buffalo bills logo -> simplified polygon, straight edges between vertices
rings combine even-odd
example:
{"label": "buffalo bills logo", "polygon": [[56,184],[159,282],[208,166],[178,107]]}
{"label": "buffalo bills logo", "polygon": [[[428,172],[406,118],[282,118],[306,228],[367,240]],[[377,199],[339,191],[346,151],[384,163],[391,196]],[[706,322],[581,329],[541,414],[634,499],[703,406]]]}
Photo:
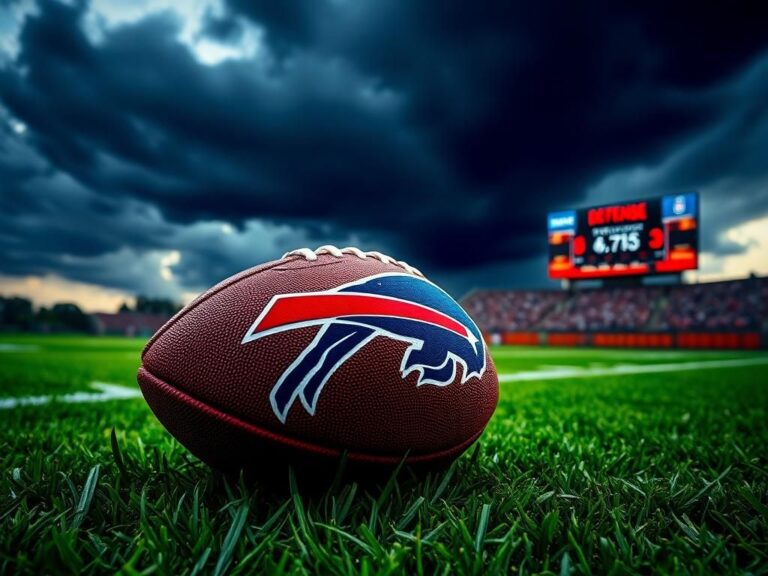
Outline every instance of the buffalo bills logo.
{"label": "buffalo bills logo", "polygon": [[281,376],[272,389],[270,399],[275,416],[283,423],[297,397],[309,415],[313,415],[322,389],[337,369],[373,339],[380,336],[408,343],[400,368],[403,379],[413,372],[418,374],[417,385],[447,386],[455,380],[458,364],[462,367],[462,383],[474,377],[480,378],[486,370],[486,353],[481,333],[467,314],[449,295],[427,280],[409,274],[380,274],[324,292],[276,295],[268,304],[242,339],[242,345],[272,334],[310,326],[320,326],[316,336]]}

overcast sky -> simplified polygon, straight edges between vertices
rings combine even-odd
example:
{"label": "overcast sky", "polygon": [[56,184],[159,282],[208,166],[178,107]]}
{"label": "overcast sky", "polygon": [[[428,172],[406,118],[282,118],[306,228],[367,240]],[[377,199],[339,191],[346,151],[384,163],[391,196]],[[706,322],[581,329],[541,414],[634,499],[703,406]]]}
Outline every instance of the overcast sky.
{"label": "overcast sky", "polygon": [[698,3],[641,2],[630,8],[611,3],[584,11],[581,3],[351,0],[108,1],[74,2],[0,0],[0,293],[25,295],[40,303],[72,299],[88,309],[109,309],[136,293],[186,299],[224,277],[298,247],[331,243],[380,250],[417,266],[457,295],[475,286],[546,287],[546,212],[589,204],[694,190],[702,195],[703,280],[768,271],[768,3]]}

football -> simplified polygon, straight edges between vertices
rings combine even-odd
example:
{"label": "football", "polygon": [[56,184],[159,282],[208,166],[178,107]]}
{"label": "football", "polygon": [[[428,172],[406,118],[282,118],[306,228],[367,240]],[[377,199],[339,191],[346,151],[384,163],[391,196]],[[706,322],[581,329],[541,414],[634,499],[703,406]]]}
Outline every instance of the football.
{"label": "football", "polygon": [[405,463],[444,464],[458,456],[479,437],[497,406],[499,379],[479,328],[455,300],[411,266],[380,253],[325,246],[313,251],[305,248],[287,253],[283,258],[241,272],[212,287],[175,315],[153,336],[144,349],[138,379],[144,397],[160,422],[190,451],[209,465],[226,470],[257,469],[278,463],[321,462],[332,465],[341,459],[379,467]]}

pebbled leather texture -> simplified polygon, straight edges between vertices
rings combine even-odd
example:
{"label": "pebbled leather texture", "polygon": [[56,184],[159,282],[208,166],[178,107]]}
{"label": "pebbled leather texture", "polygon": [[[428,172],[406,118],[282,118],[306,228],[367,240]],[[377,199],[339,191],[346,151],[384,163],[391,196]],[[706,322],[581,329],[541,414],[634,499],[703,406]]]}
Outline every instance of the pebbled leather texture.
{"label": "pebbled leather texture", "polygon": [[[319,465],[325,467],[329,459],[338,460],[344,455],[349,463],[394,466],[401,462],[403,454],[373,454],[330,448],[297,440],[274,433],[221,412],[190,397],[179,390],[163,382],[141,367],[138,377],[143,392],[159,419],[167,424],[169,431],[194,454],[215,467],[227,470],[236,470],[243,467],[253,470],[261,466],[281,471],[279,464],[292,464],[301,463],[305,468]],[[408,464],[437,464],[450,462],[477,439],[479,433],[461,444],[442,451],[421,455],[407,456]],[[249,462],[243,462],[244,455],[254,455]]]}
{"label": "pebbled leather texture", "polygon": [[498,401],[498,381],[492,361],[486,350],[487,367],[482,378],[473,377],[461,384],[462,369],[459,365],[454,382],[448,386],[418,385],[416,372],[403,378],[399,369],[408,344],[382,336],[376,337],[341,365],[326,384],[312,416],[296,401],[283,424],[274,414],[268,397],[277,380],[313,339],[319,328],[311,326],[270,335],[242,345],[243,336],[275,294],[323,291],[379,273],[405,273],[401,267],[371,257],[362,259],[350,254],[339,257],[326,254],[311,262],[296,255],[247,270],[211,288],[176,315],[150,340],[143,353],[139,381],[147,401],[162,423],[183,443],[205,462],[221,467],[219,451],[245,459],[257,457],[243,439],[248,436],[247,425],[230,434],[222,433],[226,420],[194,416],[179,404],[187,399],[263,431],[274,433],[275,437],[260,438],[259,443],[285,444],[287,439],[329,449],[328,456],[346,450],[387,460],[408,453],[413,457],[444,453],[467,445],[483,431]]}

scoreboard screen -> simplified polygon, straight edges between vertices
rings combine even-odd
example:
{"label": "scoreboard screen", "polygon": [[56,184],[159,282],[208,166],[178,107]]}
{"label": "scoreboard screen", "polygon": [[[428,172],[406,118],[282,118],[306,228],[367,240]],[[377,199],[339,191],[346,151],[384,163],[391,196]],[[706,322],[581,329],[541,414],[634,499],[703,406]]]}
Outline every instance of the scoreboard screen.
{"label": "scoreboard screen", "polygon": [[658,198],[626,202],[583,209],[555,212],[548,215],[549,260],[548,265],[549,277],[555,279],[580,279],[652,274],[676,273],[698,268],[698,196],[695,192]]}

